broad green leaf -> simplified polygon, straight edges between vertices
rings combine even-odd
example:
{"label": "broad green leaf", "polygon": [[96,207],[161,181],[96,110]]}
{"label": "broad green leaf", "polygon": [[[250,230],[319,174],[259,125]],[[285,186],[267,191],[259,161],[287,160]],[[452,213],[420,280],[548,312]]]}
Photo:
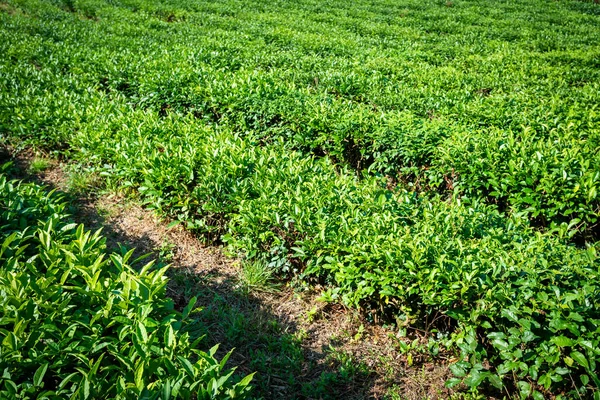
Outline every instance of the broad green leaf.
{"label": "broad green leaf", "polygon": [[180,361],[181,365],[187,373],[190,378],[195,378],[196,374],[195,373],[194,368],[190,362],[190,361],[183,357],[179,356],[176,357]]}
{"label": "broad green leaf", "polygon": [[456,364],[452,364],[449,368],[452,373],[457,377],[464,377],[466,374],[466,370],[458,365]]}
{"label": "broad green leaf", "polygon": [[48,363],[46,363],[38,367],[38,368],[34,374],[33,382],[34,386],[38,386],[39,387],[43,386],[43,380],[45,375],[48,368]]}
{"label": "broad green leaf", "polygon": [[147,343],[148,341],[148,337],[146,329],[143,323],[138,321],[137,326],[137,334],[138,340],[143,343]]}
{"label": "broad green leaf", "polygon": [[588,361],[584,355],[580,352],[576,351],[572,352],[571,351],[570,357],[579,364],[584,367],[584,368],[589,369],[589,365]]}
{"label": "broad green leaf", "polygon": [[458,378],[450,378],[445,382],[445,386],[448,388],[452,388],[458,385],[462,382],[462,379]]}

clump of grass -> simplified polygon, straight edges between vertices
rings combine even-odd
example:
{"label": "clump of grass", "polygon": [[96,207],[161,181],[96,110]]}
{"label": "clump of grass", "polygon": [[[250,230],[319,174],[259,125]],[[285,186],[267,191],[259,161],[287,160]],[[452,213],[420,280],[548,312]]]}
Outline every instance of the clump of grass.
{"label": "clump of grass", "polygon": [[[325,361],[333,367],[331,371],[321,373],[318,379],[303,385],[302,392],[306,397],[311,398],[331,399],[336,398],[331,396],[332,389],[336,391],[349,386],[355,383],[368,380],[373,373],[366,364],[361,362],[349,353],[330,345],[326,352]],[[356,392],[352,398],[365,398],[367,394],[361,392],[361,384],[355,387]]]}
{"label": "clump of grass", "polygon": [[67,185],[67,190],[71,193],[78,196],[87,195],[94,193],[101,187],[101,180],[99,176],[95,173],[90,171],[82,170],[73,170],[68,174]]}
{"label": "clump of grass", "polygon": [[279,289],[279,285],[275,282],[273,269],[264,263],[260,262],[250,262],[242,264],[242,272],[240,276],[240,286],[241,290],[244,294],[248,294],[253,291],[260,292],[275,292]]}
{"label": "clump of grass", "polygon": [[30,173],[35,174],[42,172],[48,169],[51,165],[51,160],[41,157],[35,157],[31,162],[28,169]]}

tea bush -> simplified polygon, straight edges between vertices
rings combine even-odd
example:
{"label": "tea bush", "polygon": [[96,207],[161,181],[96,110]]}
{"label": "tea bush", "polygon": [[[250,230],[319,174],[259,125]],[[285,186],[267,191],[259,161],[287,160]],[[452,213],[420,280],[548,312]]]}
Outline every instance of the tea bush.
{"label": "tea bush", "polygon": [[598,237],[598,164],[600,81],[599,54],[600,26],[597,4],[575,0],[543,4],[524,0],[510,3],[485,0],[376,2],[335,2],[328,4],[313,0],[297,2],[180,1],[126,0],[107,2],[96,0],[7,0],[2,13],[1,109],[3,130],[14,136],[33,137],[51,149],[67,149],[71,130],[92,121],[89,114],[108,101],[124,100],[132,107],[167,113],[192,114],[204,121],[217,122],[263,143],[282,138],[288,147],[315,155],[324,155],[357,169],[386,174],[396,179],[437,190],[455,187],[509,209],[528,214],[537,225],[548,228],[570,220],[582,236]]}
{"label": "tea bush", "polygon": [[82,0],[72,1],[8,0],[1,13],[0,44],[0,133],[13,143],[38,145],[78,162],[113,185],[137,191],[146,204],[209,238],[226,242],[232,251],[273,268],[281,276],[297,275],[302,279],[327,284],[327,297],[412,327],[435,319],[446,322],[440,340],[457,351],[451,384],[486,385],[538,398],[555,394],[587,397],[598,394],[598,264],[599,96],[598,41],[600,37],[598,5],[588,2],[493,2],[488,0],[436,1],[276,2],[123,0],[119,1]]}
{"label": "tea bush", "polygon": [[245,397],[251,375],[234,384],[231,370],[224,368],[228,356],[219,361],[214,356],[217,347],[204,351],[198,349],[201,338],[192,343],[186,329],[186,319],[195,304],[191,302],[181,314],[174,310],[172,301],[165,297],[165,268],[157,269],[150,263],[137,270],[130,268],[131,251],[125,254],[107,253],[100,231],[93,233],[69,223],[64,201],[61,197],[33,184],[21,184],[0,175],[0,302],[1,306],[0,329],[0,397],[16,399],[108,398],[123,399],[137,398],[154,399],[185,398],[212,399]]}
{"label": "tea bush", "polygon": [[111,133],[78,136],[78,148],[93,149],[93,155],[79,161],[94,162],[110,182],[138,189],[146,204],[187,224],[188,228],[225,240],[232,250],[270,266],[283,275],[298,274],[304,279],[328,284],[327,297],[364,310],[367,314],[394,317],[399,324],[412,326],[444,316],[450,323],[446,344],[460,351],[459,362],[452,368],[459,378],[448,383],[464,382],[473,388],[483,383],[500,388],[518,385],[522,393],[537,396],[565,390],[576,390],[586,395],[598,389],[596,366],[599,357],[600,293],[597,245],[581,249],[568,244],[569,232],[567,227],[544,233],[535,231],[523,217],[515,216],[509,219],[482,201],[456,198],[448,202],[437,196],[429,197],[398,189],[389,190],[383,178],[358,178],[323,159],[306,158],[300,153],[288,151],[282,142],[266,147],[255,146],[230,132],[195,126],[192,119],[162,118],[143,112],[123,115],[131,122],[139,118],[139,130],[134,136],[126,126]]}

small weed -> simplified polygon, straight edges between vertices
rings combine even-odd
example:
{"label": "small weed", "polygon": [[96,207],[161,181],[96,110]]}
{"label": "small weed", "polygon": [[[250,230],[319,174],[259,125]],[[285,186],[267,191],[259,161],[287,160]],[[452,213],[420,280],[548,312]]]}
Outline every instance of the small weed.
{"label": "small weed", "polygon": [[252,291],[267,292],[274,292],[278,290],[279,285],[274,282],[273,269],[263,263],[257,262],[253,262],[251,263],[244,263],[242,267],[242,272],[240,278],[240,286],[243,293],[248,294]]}
{"label": "small weed", "polygon": [[176,297],[180,304],[187,304],[191,298],[200,295],[199,290],[202,286],[202,282],[196,273],[194,273],[191,269],[169,268],[170,285],[170,289],[173,293],[172,297]]}
{"label": "small weed", "polygon": [[316,319],[317,319],[319,313],[319,309],[315,306],[313,306],[310,310],[306,311],[305,315],[304,315],[306,322],[310,323]]}
{"label": "small weed", "polygon": [[445,386],[445,382],[448,377],[448,370],[444,367],[433,367],[424,365],[420,368],[406,369],[401,378],[402,384],[398,380],[398,376],[387,378],[393,379],[395,383],[389,386],[384,398],[391,400],[426,399],[435,398],[435,399],[478,400],[486,398],[477,394],[477,389],[466,392],[461,391],[465,388],[456,388],[452,391]]}
{"label": "small weed", "polygon": [[[338,398],[331,395],[335,390],[332,393],[332,388],[348,387],[358,382],[366,380],[372,372],[367,365],[361,362],[351,355],[330,345],[327,354],[326,361],[329,362],[334,369],[330,372],[322,372],[318,379],[303,386],[303,394],[309,398],[331,399]],[[362,395],[356,392],[355,395]]]}
{"label": "small weed", "polygon": [[159,258],[163,261],[169,263],[167,262],[171,262],[174,258],[175,254],[175,250],[177,246],[173,243],[168,241],[169,240],[164,240],[161,245],[154,249],[158,252],[158,254]]}
{"label": "small weed", "polygon": [[48,159],[39,157],[35,157],[31,162],[29,166],[29,172],[33,174],[36,174],[44,171],[50,167],[51,163],[52,162]]}
{"label": "small weed", "polygon": [[69,173],[67,183],[67,190],[71,193],[75,195],[85,196],[95,192],[100,187],[101,183],[99,176],[92,172],[83,170],[74,170]]}
{"label": "small weed", "polygon": [[309,336],[307,331],[303,329],[300,329],[293,334],[293,338],[298,342],[296,343],[301,343],[307,339],[308,339]]}
{"label": "small weed", "polygon": [[364,331],[365,329],[363,324],[361,324],[358,328],[357,332],[354,336],[354,341],[359,341],[363,336]]}
{"label": "small weed", "polygon": [[118,207],[100,205],[100,204],[96,206],[96,211],[98,215],[104,218],[111,218],[117,215],[118,215]]}

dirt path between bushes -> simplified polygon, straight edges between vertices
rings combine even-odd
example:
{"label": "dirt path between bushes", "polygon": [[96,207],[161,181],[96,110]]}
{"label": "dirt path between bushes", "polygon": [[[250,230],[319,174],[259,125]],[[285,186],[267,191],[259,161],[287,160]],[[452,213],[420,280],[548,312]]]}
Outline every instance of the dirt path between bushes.
{"label": "dirt path between bushes", "polygon": [[443,386],[449,375],[447,368],[438,363],[425,361],[409,366],[406,357],[398,351],[397,342],[406,338],[397,338],[393,330],[365,322],[357,312],[336,304],[328,304],[318,300],[319,294],[315,289],[292,289],[290,284],[266,288],[248,286],[240,260],[226,256],[223,248],[204,244],[195,236],[180,226],[169,227],[169,222],[158,218],[152,211],[142,208],[136,201],[114,193],[98,190],[82,195],[69,195],[69,174],[65,165],[55,161],[49,161],[46,168],[34,174],[29,171],[34,155],[29,152],[21,152],[13,158],[15,177],[27,180],[33,180],[66,193],[72,198],[74,220],[92,230],[102,229],[109,249],[135,248],[134,258],[148,253],[148,259],[171,264],[168,294],[181,309],[195,295],[202,310],[194,315],[209,344],[221,343],[219,356],[234,348],[229,365],[237,365],[240,372],[245,374],[257,371],[253,384],[256,398],[273,399],[401,399],[448,398],[451,392]]}

